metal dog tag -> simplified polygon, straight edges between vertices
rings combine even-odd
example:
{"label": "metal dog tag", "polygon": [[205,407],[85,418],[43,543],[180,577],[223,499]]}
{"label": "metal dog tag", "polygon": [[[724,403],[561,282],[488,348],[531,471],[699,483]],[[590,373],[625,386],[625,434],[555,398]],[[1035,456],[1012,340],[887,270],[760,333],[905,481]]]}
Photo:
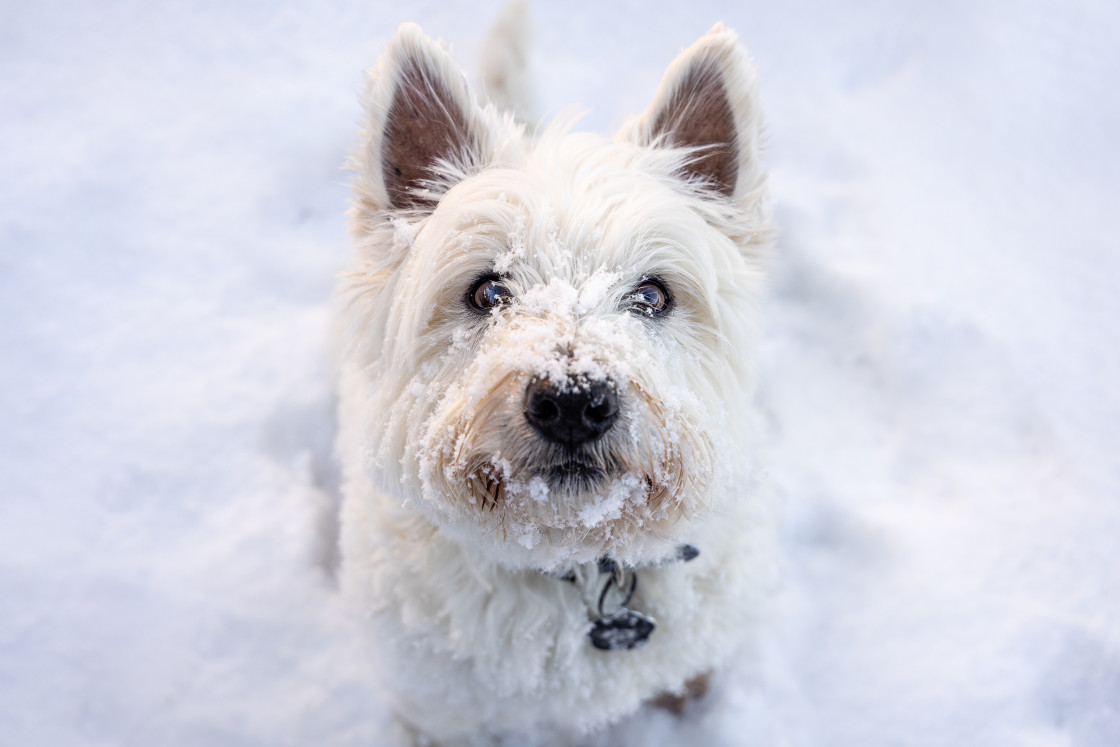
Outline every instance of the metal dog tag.
{"label": "metal dog tag", "polygon": [[593,647],[606,651],[632,650],[645,644],[656,626],[653,619],[635,611],[623,609],[610,618],[595,620],[589,634]]}

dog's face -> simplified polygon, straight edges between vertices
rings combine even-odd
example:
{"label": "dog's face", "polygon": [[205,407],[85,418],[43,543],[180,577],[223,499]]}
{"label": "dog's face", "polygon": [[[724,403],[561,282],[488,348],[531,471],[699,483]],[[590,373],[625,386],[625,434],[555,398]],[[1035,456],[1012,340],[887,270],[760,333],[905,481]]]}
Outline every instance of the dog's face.
{"label": "dog's face", "polygon": [[679,538],[690,517],[705,510],[745,459],[736,450],[748,411],[751,342],[759,280],[758,255],[771,238],[757,153],[757,95],[752,70],[732,33],[716,28],[674,62],[653,105],[612,143],[555,125],[531,139],[509,118],[477,105],[442,49],[408,26],[401,28],[373,76],[367,139],[357,154],[355,228],[360,260],[347,295],[350,345],[343,385],[355,393],[357,435],[380,487],[425,510],[445,532],[485,545],[505,561],[544,567],[587,561],[607,551],[624,560],[650,559]]}

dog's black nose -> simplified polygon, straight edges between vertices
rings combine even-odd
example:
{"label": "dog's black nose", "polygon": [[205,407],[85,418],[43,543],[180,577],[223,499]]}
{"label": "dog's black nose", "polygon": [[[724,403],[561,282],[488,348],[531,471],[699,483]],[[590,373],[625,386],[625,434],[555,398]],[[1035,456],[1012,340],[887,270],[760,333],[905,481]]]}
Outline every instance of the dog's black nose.
{"label": "dog's black nose", "polygon": [[556,387],[546,380],[534,379],[527,386],[524,404],[525,417],[537,432],[547,440],[573,447],[599,438],[613,425],[619,413],[617,397],[613,387],[605,382],[567,382],[564,388]]}

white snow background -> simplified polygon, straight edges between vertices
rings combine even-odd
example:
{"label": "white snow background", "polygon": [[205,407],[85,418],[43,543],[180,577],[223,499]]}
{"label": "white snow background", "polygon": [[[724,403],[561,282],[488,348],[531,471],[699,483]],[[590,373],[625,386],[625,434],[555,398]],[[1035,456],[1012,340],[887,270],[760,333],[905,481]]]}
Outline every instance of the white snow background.
{"label": "white snow background", "polygon": [[[596,744],[989,745],[1120,745],[1120,292],[1120,147],[1120,5],[1104,2],[694,2],[678,4],[579,2],[535,4],[533,73],[540,112],[586,104],[585,128],[608,132],[645,106],[671,57],[720,18],[737,30],[761,68],[780,241],[764,342],[762,402],[771,425],[771,477],[783,503],[787,576],[762,677],[742,662],[720,677],[717,701],[678,724],[658,711],[597,736]],[[328,297],[347,260],[345,155],[354,141],[362,77],[399,23],[410,19],[452,43],[455,57],[470,72],[500,0],[454,3],[4,2],[0,9],[0,722],[0,745],[382,745],[388,714],[328,574],[334,502],[330,376],[326,355]]]}

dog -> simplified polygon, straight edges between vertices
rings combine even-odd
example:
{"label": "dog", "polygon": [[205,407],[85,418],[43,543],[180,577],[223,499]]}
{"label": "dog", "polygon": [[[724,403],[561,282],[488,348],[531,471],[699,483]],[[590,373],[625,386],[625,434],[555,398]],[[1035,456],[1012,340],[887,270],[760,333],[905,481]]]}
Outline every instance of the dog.
{"label": "dog", "polygon": [[767,501],[757,479],[752,401],[755,343],[765,263],[775,235],[759,148],[761,120],[756,69],[733,32],[718,24],[673,60],[647,110],[624,125],[613,140],[574,131],[570,116],[532,131],[512,114],[478,100],[444,48],[409,23],[399,28],[369,77],[363,131],[353,159],[355,265],[340,291],[339,456],[343,469],[340,585],[369,641],[405,737],[417,744],[488,744],[519,735],[555,733],[574,740],[653,703],[677,710],[702,693],[709,674],[749,642],[759,625],[775,563]]}

